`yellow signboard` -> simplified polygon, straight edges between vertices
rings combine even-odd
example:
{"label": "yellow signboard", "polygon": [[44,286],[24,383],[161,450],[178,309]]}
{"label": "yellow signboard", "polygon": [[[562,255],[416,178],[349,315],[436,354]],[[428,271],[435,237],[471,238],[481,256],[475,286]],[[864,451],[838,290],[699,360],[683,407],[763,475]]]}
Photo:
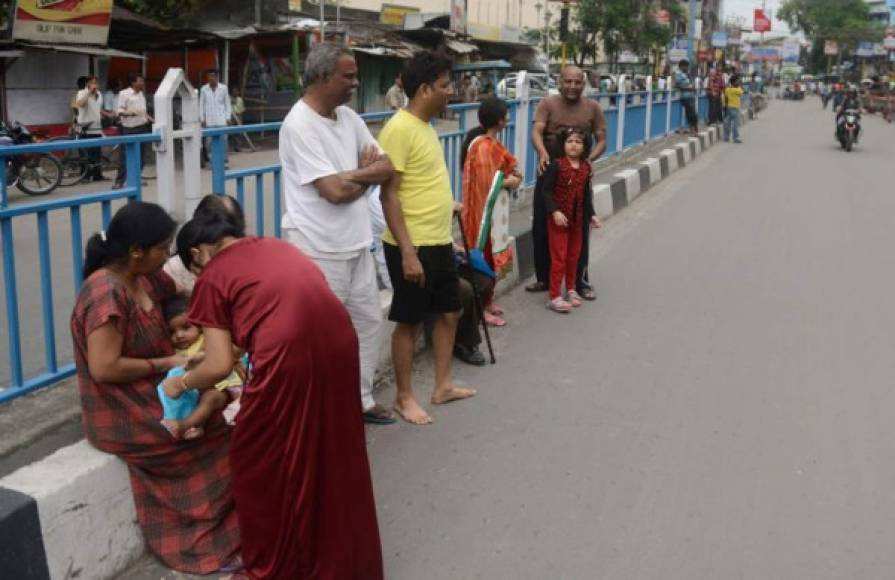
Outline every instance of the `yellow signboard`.
{"label": "yellow signboard", "polygon": [[382,4],[382,8],[380,20],[381,23],[396,26],[403,26],[404,22],[404,17],[409,14],[417,14],[421,12],[419,8],[403,6],[391,4]]}
{"label": "yellow signboard", "polygon": [[18,0],[13,29],[13,39],[44,43],[53,43],[107,45],[113,0]]}
{"label": "yellow signboard", "polygon": [[288,6],[290,12],[301,12],[302,8],[302,0],[289,0]]}

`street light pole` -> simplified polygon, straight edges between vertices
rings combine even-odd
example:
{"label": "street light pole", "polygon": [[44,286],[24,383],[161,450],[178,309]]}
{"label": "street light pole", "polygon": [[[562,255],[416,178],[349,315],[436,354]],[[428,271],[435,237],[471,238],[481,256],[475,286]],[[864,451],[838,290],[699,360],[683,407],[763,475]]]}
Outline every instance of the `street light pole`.
{"label": "street light pole", "polygon": [[688,30],[688,59],[692,68],[695,61],[695,38],[696,16],[696,0],[689,0]]}

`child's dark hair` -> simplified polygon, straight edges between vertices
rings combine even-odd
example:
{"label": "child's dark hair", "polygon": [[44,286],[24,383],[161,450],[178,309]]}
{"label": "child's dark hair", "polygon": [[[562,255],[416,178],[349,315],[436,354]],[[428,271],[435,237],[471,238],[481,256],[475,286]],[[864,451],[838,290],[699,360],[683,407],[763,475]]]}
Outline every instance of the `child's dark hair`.
{"label": "child's dark hair", "polygon": [[198,217],[206,215],[216,214],[233,221],[234,225],[241,231],[243,236],[246,228],[244,212],[238,201],[231,196],[227,195],[208,194],[201,199],[194,212],[192,217]]}
{"label": "child's dark hair", "polygon": [[191,269],[193,259],[191,250],[202,244],[214,244],[227,237],[242,238],[244,234],[232,219],[218,213],[211,213],[196,216],[181,228],[177,236],[177,253],[186,269]]}
{"label": "child's dark hair", "polygon": [[452,61],[445,54],[434,51],[425,50],[415,53],[413,57],[407,61],[401,75],[405,93],[411,101],[416,95],[419,88],[425,84],[433,85],[442,74],[452,71]]}
{"label": "child's dark hair", "polygon": [[105,232],[93,234],[87,241],[83,271],[85,279],[96,271],[108,265],[125,260],[132,248],[145,250],[163,242],[173,236],[176,229],[176,223],[163,208],[155,204],[137,201],[133,201],[118,209]]}
{"label": "child's dark hair", "polygon": [[176,317],[186,313],[189,309],[189,300],[185,297],[178,295],[169,298],[163,303],[162,308],[163,314],[165,321],[170,323],[171,320]]}
{"label": "child's dark hair", "polygon": [[575,127],[567,127],[562,130],[560,134],[562,145],[564,146],[566,142],[571,136],[576,135],[581,138],[584,143],[587,139],[587,134],[582,129]]}
{"label": "child's dark hair", "polygon": [[497,97],[491,96],[482,100],[478,112],[479,126],[467,132],[461,147],[460,167],[462,171],[469,148],[474,140],[478,137],[485,134],[487,130],[497,126],[507,116],[508,110],[507,104],[501,99]]}

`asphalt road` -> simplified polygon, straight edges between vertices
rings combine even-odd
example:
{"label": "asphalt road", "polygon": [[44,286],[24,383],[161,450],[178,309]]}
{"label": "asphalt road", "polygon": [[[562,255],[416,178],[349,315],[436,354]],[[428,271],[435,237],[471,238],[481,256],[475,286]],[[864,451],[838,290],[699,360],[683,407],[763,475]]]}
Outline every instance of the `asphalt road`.
{"label": "asphalt road", "polygon": [[[389,580],[619,579],[880,579],[893,577],[895,524],[894,389],[895,308],[892,299],[895,276],[889,249],[895,245],[893,178],[895,127],[868,116],[865,137],[851,155],[835,148],[832,117],[810,99],[803,103],[776,102],[762,119],[745,127],[743,145],[723,144],[636,202],[595,236],[593,266],[600,299],[565,317],[545,310],[542,297],[518,291],[503,299],[511,325],[495,332],[499,363],[487,368],[458,367],[458,378],[479,388],[477,399],[434,410],[436,424],[422,429],[404,426],[367,430],[387,574]],[[162,571],[146,561],[127,578],[160,578]],[[421,391],[432,385],[427,362],[417,374]]]}

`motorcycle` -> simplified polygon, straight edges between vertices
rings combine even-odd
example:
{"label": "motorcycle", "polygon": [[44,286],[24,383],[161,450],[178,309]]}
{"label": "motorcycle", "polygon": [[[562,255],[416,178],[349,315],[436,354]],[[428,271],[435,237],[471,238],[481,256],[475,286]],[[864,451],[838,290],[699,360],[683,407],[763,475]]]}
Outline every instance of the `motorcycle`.
{"label": "motorcycle", "polygon": [[841,148],[849,152],[853,151],[853,147],[857,142],[861,131],[860,120],[860,112],[855,109],[846,109],[843,113],[838,126],[837,137],[841,145]]}
{"label": "motorcycle", "polygon": [[[20,190],[29,195],[47,195],[57,188],[62,180],[63,172],[61,162],[50,154],[24,154],[6,157],[6,183],[7,187],[17,186]],[[33,135],[26,127],[17,122],[8,128],[0,122],[0,147],[6,147],[35,143]]]}

